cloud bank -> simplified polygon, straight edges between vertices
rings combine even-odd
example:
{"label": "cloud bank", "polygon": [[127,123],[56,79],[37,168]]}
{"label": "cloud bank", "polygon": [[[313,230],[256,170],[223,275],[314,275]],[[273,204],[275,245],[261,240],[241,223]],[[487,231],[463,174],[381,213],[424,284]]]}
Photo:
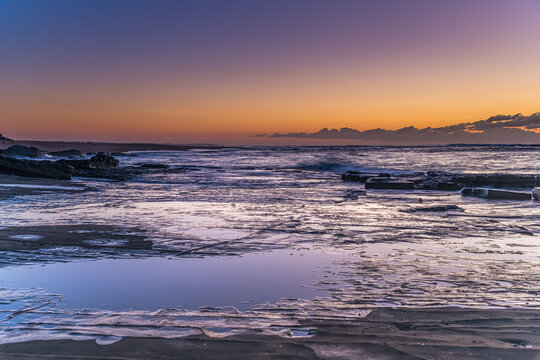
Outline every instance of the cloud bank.
{"label": "cloud bank", "polygon": [[524,143],[529,144],[540,144],[540,113],[535,113],[527,116],[521,114],[509,115],[497,115],[480,121],[435,128],[429,127],[421,129],[411,126],[395,130],[375,129],[364,131],[349,128],[333,129],[324,128],[314,133],[288,133],[282,134],[278,133],[268,136],[272,138],[322,139],[335,139],[352,140],[366,144],[449,144],[453,143],[476,144],[487,144],[491,143],[506,144]]}

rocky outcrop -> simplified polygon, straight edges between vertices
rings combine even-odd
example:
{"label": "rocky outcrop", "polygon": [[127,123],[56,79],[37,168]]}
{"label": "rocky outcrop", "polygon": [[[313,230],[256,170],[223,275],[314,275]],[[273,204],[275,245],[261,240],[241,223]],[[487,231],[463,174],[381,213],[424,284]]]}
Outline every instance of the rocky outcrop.
{"label": "rocky outcrop", "polygon": [[63,157],[72,158],[81,157],[82,155],[82,153],[78,150],[73,149],[69,150],[66,150],[50,152],[49,151],[48,155],[59,157]]}
{"label": "rocky outcrop", "polygon": [[1,155],[12,157],[21,157],[36,158],[41,157],[42,154],[40,150],[34,147],[30,147],[19,145],[13,145],[0,152]]}
{"label": "rocky outcrop", "polygon": [[100,169],[105,170],[114,169],[118,168],[119,162],[118,160],[113,157],[102,152],[99,152],[97,155],[93,156],[90,160],[90,168],[93,169]]}
{"label": "rocky outcrop", "polygon": [[407,187],[402,183],[413,182],[413,189],[452,191],[456,191],[466,187],[483,187],[506,188],[531,188],[540,185],[540,176],[534,175],[508,174],[469,174],[449,173],[437,171],[430,171],[426,173],[404,174],[397,175],[364,173],[352,171],[348,171],[342,175],[342,180],[366,183],[366,188],[386,188],[384,184],[390,185],[398,181],[397,188],[402,189],[402,186]]}
{"label": "rocky outcrop", "polygon": [[16,175],[30,177],[39,177],[56,179],[67,180],[71,179],[73,167],[67,165],[45,160],[41,161],[33,160],[18,159],[1,155],[0,156],[0,172]]}
{"label": "rocky outcrop", "polygon": [[428,190],[453,191],[461,190],[465,185],[456,178],[455,174],[448,173],[436,171],[429,171],[423,176],[418,177],[415,183],[415,188],[419,189]]}
{"label": "rocky outcrop", "polygon": [[483,188],[464,188],[461,192],[462,196],[471,196],[480,197],[488,199],[501,200],[531,200],[532,196],[530,192],[515,191]]}
{"label": "rocky outcrop", "polygon": [[89,159],[77,160],[58,160],[57,163],[68,165],[72,166],[75,170],[105,170],[118,169],[119,161],[113,157],[101,152]]}

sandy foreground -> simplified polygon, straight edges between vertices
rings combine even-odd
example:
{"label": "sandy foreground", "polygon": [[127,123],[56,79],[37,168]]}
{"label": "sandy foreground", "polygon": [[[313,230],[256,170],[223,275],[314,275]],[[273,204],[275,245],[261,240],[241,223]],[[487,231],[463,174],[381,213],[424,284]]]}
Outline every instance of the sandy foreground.
{"label": "sandy foreground", "polygon": [[23,342],[0,345],[0,359],[41,359],[45,358],[94,359],[306,359],[540,359],[540,311],[533,309],[487,309],[481,310],[457,308],[426,308],[422,309],[400,308],[377,308],[365,317],[347,321],[341,320],[320,322],[307,320],[304,325],[316,328],[316,335],[304,337],[288,337],[267,336],[254,333],[218,338],[199,336],[169,339],[157,338],[125,338],[108,345],[99,345],[93,341],[56,340]]}

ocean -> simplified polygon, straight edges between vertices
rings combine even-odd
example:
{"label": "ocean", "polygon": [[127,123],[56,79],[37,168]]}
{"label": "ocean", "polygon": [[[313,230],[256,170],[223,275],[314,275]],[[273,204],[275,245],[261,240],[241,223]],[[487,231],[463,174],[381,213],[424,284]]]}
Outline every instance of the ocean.
{"label": "ocean", "polygon": [[[439,171],[476,174],[540,174],[540,147],[536,146],[455,146],[391,147],[247,147],[182,151],[132,152],[119,157],[121,167],[145,168],[124,180],[76,177],[68,184],[0,185],[0,192],[14,186],[32,187],[36,191],[0,201],[0,236],[29,242],[45,238],[69,239],[77,236],[86,246],[58,246],[0,253],[1,342],[61,337],[82,339],[95,338],[102,342],[116,341],[119,336],[167,336],[196,333],[200,327],[212,333],[231,334],[241,328],[256,327],[268,332],[301,331],[298,320],[304,313],[323,318],[356,317],[375,307],[413,307],[456,306],[468,308],[540,307],[540,242],[540,203],[533,201],[492,200],[461,196],[460,191],[400,190],[364,190],[364,184],[341,181],[341,174],[348,170],[393,174]],[[122,248],[135,238],[151,242],[151,248]],[[415,211],[422,207],[446,207],[449,211]],[[225,327],[221,316],[227,316],[229,322]]]}

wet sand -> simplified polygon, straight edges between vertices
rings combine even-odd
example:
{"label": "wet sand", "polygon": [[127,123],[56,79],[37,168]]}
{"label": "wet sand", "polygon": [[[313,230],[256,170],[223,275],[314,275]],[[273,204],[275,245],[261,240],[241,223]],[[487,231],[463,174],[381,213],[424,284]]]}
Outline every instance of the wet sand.
{"label": "wet sand", "polygon": [[259,334],[255,331],[221,338],[203,335],[169,339],[161,338],[142,338],[126,337],[109,345],[100,345],[91,340],[76,341],[70,340],[55,340],[33,341],[0,345],[0,358],[5,359],[35,359],[48,358],[95,359],[109,358],[120,359],[323,359],[540,359],[540,312],[536,309],[492,309],[430,308],[417,309],[405,308],[376,308],[364,318],[348,320],[304,320],[301,327],[313,329],[316,335],[282,337]]}

